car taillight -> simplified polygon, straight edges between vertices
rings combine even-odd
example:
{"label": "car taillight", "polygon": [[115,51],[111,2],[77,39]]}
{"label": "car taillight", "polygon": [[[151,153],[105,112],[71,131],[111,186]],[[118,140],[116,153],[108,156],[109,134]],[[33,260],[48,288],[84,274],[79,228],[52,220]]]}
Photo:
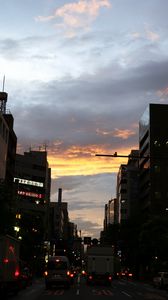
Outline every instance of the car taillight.
{"label": "car taillight", "polygon": [[48,276],[48,271],[45,271],[44,274],[46,276]]}
{"label": "car taillight", "polygon": [[74,276],[73,272],[72,274],[71,272],[70,277],[73,278]]}
{"label": "car taillight", "polygon": [[16,270],[15,273],[15,277],[18,277],[20,274],[19,270]]}
{"label": "car taillight", "polygon": [[70,274],[70,271],[67,271],[67,275],[70,276],[71,272]]}
{"label": "car taillight", "polygon": [[111,281],[112,280],[112,276],[110,276],[107,278]]}
{"label": "car taillight", "polygon": [[129,273],[128,276],[131,277],[134,275],[131,273]]}
{"label": "car taillight", "polygon": [[89,278],[91,281],[93,277],[90,275]]}
{"label": "car taillight", "polygon": [[82,275],[86,275],[86,271],[84,270],[82,270]]}

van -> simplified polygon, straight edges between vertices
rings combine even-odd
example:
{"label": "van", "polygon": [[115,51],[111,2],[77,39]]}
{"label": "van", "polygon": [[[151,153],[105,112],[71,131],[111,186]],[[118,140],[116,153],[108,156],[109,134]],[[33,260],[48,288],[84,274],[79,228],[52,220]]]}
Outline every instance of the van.
{"label": "van", "polygon": [[45,273],[45,281],[46,289],[48,289],[54,286],[65,286],[63,287],[68,288],[70,287],[71,277],[70,269],[70,265],[68,257],[64,256],[49,256],[48,261],[46,265]]}

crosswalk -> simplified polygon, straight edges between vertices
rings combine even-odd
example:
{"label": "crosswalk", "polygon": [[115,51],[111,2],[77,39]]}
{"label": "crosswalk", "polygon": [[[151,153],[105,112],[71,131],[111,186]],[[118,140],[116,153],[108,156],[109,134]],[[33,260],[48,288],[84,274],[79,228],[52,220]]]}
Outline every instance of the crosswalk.
{"label": "crosswalk", "polygon": [[[113,292],[109,289],[92,289],[91,291],[93,296],[113,296]],[[45,293],[46,296],[54,295],[55,296],[60,296],[64,294],[65,292],[65,290],[64,289],[60,289],[56,290],[52,289],[54,290],[46,290]]]}

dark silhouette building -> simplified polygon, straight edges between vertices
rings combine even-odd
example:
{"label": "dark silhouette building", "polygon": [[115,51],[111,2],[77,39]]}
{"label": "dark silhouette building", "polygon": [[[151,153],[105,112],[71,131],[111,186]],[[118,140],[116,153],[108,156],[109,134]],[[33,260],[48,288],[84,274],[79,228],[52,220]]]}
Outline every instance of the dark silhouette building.
{"label": "dark silhouette building", "polygon": [[140,154],[141,158],[139,163],[140,171],[140,203],[143,216],[147,218],[151,215],[159,215],[164,216],[168,214],[168,186],[167,182],[168,172],[168,111],[168,105],[160,104],[149,104],[142,117],[139,123],[139,144]]}
{"label": "dark silhouette building", "polygon": [[15,172],[15,176],[14,180],[16,189],[16,200],[17,204],[16,225],[17,235],[21,242],[21,258],[27,261],[31,260],[36,262],[42,260],[44,260],[45,254],[45,244],[48,239],[49,229],[49,209],[50,197],[51,175],[51,170],[49,167],[47,159],[47,151],[30,151],[28,152],[24,152],[24,154],[17,154],[16,157]]}

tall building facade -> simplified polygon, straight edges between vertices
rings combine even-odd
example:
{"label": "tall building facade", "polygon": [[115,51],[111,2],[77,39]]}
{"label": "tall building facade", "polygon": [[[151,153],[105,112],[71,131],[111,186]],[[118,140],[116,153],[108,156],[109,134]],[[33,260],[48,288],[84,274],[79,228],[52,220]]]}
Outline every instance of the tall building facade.
{"label": "tall building facade", "polygon": [[128,217],[131,218],[135,218],[140,215],[139,208],[140,210],[139,201],[139,150],[131,150],[131,152],[128,159],[127,168],[127,187],[128,207]]}
{"label": "tall building facade", "polygon": [[168,117],[168,105],[162,104],[149,104],[141,118],[139,124],[139,141],[140,157],[141,157],[139,165],[140,169],[140,199],[141,209],[144,216],[147,217],[150,215],[161,215],[163,216],[168,213],[168,187],[167,183],[168,169],[168,125],[167,121]]}
{"label": "tall building facade", "polygon": [[[13,197],[14,193],[14,186],[13,182],[15,166],[16,149],[17,143],[17,138],[13,128],[14,126],[14,119],[10,111],[6,109],[6,107],[8,96],[7,92],[0,92],[0,195],[1,205],[0,228],[0,232],[3,233],[14,234],[13,225],[14,227],[15,213],[15,198]],[[6,222],[7,218],[10,221]]]}
{"label": "tall building facade", "polygon": [[116,195],[119,205],[119,216],[118,214],[119,223],[121,223],[127,220],[128,218],[128,205],[129,207],[128,200],[128,194],[127,177],[128,177],[127,166],[126,164],[121,164],[117,176],[117,190]]}
{"label": "tall building facade", "polygon": [[109,200],[107,204],[105,204],[105,209],[104,226],[104,230],[106,230],[107,229],[109,225],[116,224],[120,223],[119,222],[119,209],[118,202],[116,198],[112,198],[114,199]]}
{"label": "tall building facade", "polygon": [[9,129],[7,124],[1,112],[0,113],[0,179],[2,182],[5,178],[6,171],[7,153],[8,145]]}
{"label": "tall building facade", "polygon": [[49,228],[49,209],[50,197],[51,175],[51,170],[48,163],[47,158],[47,151],[30,151],[28,152],[24,152],[24,154],[17,154],[16,157],[15,172],[15,176],[14,180],[16,189],[16,200],[17,204],[16,211],[16,230],[18,230],[17,234],[21,241],[21,253],[22,259],[26,260],[35,259],[35,260],[42,259],[44,255],[43,246],[45,241],[48,240]]}
{"label": "tall building facade", "polygon": [[127,164],[123,164],[120,166],[117,178],[117,201],[119,205],[119,221],[120,223],[124,222],[133,217],[134,217],[139,214],[139,150],[131,150],[131,152],[129,156],[128,157],[128,162]]}

